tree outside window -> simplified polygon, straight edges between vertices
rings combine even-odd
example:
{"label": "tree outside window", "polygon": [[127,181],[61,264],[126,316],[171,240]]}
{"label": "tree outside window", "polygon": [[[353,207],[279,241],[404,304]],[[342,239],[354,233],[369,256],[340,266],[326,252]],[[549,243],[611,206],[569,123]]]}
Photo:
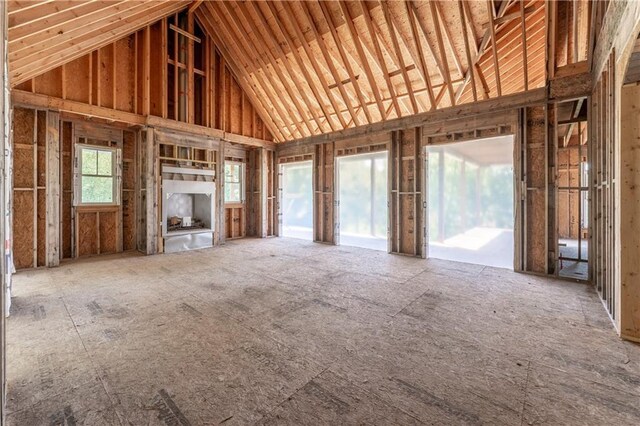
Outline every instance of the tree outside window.
{"label": "tree outside window", "polygon": [[77,145],[78,177],[77,187],[78,205],[118,205],[116,188],[117,184],[116,174],[117,150],[109,148],[101,147]]}
{"label": "tree outside window", "polygon": [[225,203],[242,203],[244,200],[243,194],[244,190],[244,164],[239,162],[225,162]]}

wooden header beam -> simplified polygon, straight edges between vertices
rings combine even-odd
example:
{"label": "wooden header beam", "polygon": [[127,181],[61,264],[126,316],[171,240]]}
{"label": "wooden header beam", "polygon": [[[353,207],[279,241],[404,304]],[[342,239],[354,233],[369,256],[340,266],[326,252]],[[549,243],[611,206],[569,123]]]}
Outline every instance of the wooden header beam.
{"label": "wooden header beam", "polygon": [[251,146],[275,149],[275,143],[255,138],[234,134],[220,130],[192,124],[185,123],[154,116],[146,116],[83,103],[14,89],[11,94],[13,104],[34,108],[38,108],[70,113],[87,118],[97,118],[108,121],[142,127],[146,126],[163,128],[230,142]]}
{"label": "wooden header beam", "polygon": [[503,96],[499,98],[484,100],[473,103],[436,110],[362,126],[357,127],[283,143],[278,145],[279,149],[290,148],[296,146],[332,142],[349,138],[360,137],[382,132],[387,132],[421,126],[431,122],[463,117],[467,117],[480,114],[518,108],[526,106],[546,103],[547,99],[546,88],[538,88],[526,92]]}

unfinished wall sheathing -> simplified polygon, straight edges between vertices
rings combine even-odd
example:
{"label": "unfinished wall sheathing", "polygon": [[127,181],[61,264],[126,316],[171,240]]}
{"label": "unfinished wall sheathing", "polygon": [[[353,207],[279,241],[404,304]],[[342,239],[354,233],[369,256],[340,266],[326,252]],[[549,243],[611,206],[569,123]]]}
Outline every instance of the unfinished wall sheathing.
{"label": "unfinished wall sheathing", "polygon": [[547,205],[548,199],[547,188],[547,111],[545,106],[526,107],[522,111],[522,119],[521,130],[523,135],[522,140],[522,171],[525,188],[523,192],[523,242],[522,271],[531,272],[546,274],[548,269],[547,260],[547,237],[548,233],[547,220]]}
{"label": "unfinished wall sheathing", "polygon": [[37,220],[37,165],[36,161],[37,152],[36,129],[37,110],[15,107],[13,114],[13,138],[12,142],[14,171],[13,182],[13,234],[14,238],[13,249],[13,258],[16,269],[29,268],[37,266],[36,226]]}
{"label": "unfinished wall sheathing", "polygon": [[393,253],[404,254],[420,257],[426,257],[427,248],[426,243],[425,211],[426,209],[424,187],[425,183],[424,170],[424,159],[422,145],[421,128],[392,132],[389,154],[389,181],[390,185],[389,220],[389,251]]}
{"label": "unfinished wall sheathing", "polygon": [[135,132],[129,131],[123,131],[123,138],[122,161],[122,187],[121,208],[120,217],[121,215],[122,233],[123,238],[122,245],[123,251],[135,250],[137,246],[136,237],[136,210],[137,206],[136,199],[137,177],[136,168],[137,136]]}
{"label": "unfinished wall sheathing", "polygon": [[613,53],[597,81],[591,100],[589,122],[590,146],[589,151],[590,161],[591,199],[590,220],[592,233],[589,251],[589,264],[592,271],[592,280],[609,313],[614,320],[618,320],[617,301],[618,295],[615,288],[616,272],[616,258],[615,211],[616,159],[614,154],[617,150],[615,132],[616,119],[615,78],[615,64]]}
{"label": "unfinished wall sheathing", "polygon": [[[216,129],[242,137],[256,140],[273,141],[273,136],[264,121],[265,111],[254,105],[254,99],[243,90],[235,76],[223,59],[214,41],[202,32],[208,23],[198,21],[193,14],[187,14],[187,26],[197,33],[200,43],[181,35],[192,54],[185,57],[186,63],[175,61],[168,56],[170,47],[167,42],[169,37],[178,37],[176,32],[170,29],[168,19],[175,19],[175,15],[161,20],[147,27],[18,85],[15,92],[22,92],[22,103],[46,103],[47,99],[38,98],[39,95],[107,108],[119,112],[153,116],[174,120],[180,119],[186,123]],[[188,112],[182,117],[177,117],[176,83],[168,77],[168,68],[191,69],[185,91]],[[134,117],[122,115],[123,119],[137,121]]]}
{"label": "unfinished wall sheathing", "polygon": [[267,237],[276,236],[278,231],[278,179],[279,175],[276,152],[273,150],[266,150],[266,159],[267,171],[266,176],[267,180],[266,185],[266,230],[265,232]]}
{"label": "unfinished wall sheathing", "polygon": [[66,259],[75,257],[73,240],[75,242],[74,225],[73,198],[74,191],[73,186],[73,122],[63,121],[61,125],[60,167],[61,173],[61,220],[60,224],[61,258]]}
{"label": "unfinished wall sheathing", "polygon": [[314,164],[315,175],[314,202],[314,215],[315,219],[314,228],[314,241],[323,243],[338,244],[338,239],[336,233],[335,206],[335,160],[334,143],[330,142],[315,145]]}
{"label": "unfinished wall sheathing", "polygon": [[[114,253],[123,251],[123,206],[122,201],[119,205],[107,206],[91,206],[77,205],[73,207],[75,219],[74,227],[75,243],[75,257],[80,257]],[[74,144],[84,144],[114,148],[124,151],[125,138],[123,130],[113,128],[101,127],[82,122],[74,122]],[[128,143],[134,146],[126,148],[131,156],[131,149],[135,150],[135,138],[128,137]],[[120,201],[124,198],[122,191],[124,185],[120,184]],[[135,236],[135,230],[127,226],[127,231]],[[131,208],[128,204],[127,209],[127,214]]]}
{"label": "unfinished wall sheathing", "polygon": [[17,269],[45,266],[56,266],[59,261],[59,236],[58,232],[59,212],[59,185],[58,181],[59,141],[58,113],[17,107],[14,111],[13,146],[14,151],[13,190],[14,263]]}
{"label": "unfinished wall sheathing", "polygon": [[274,236],[275,228],[274,224],[275,216],[275,181],[274,177],[275,163],[275,151],[262,148],[252,148],[247,151],[247,187],[246,191],[248,212],[247,213],[247,226],[246,233],[248,236],[263,237]]}

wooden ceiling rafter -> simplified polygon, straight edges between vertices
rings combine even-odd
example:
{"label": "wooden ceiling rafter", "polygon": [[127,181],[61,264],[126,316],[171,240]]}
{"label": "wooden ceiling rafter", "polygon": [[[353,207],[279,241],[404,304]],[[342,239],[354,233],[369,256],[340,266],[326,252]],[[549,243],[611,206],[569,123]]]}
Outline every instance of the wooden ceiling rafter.
{"label": "wooden ceiling rafter", "polygon": [[[280,35],[285,42],[290,48],[289,49],[304,77],[306,82],[314,96],[317,104],[322,111],[324,117],[331,131],[335,131],[337,128],[334,124],[333,120],[330,119],[330,114],[325,105],[325,102],[322,96],[318,91],[311,73],[310,74],[307,68],[307,64],[302,59],[299,52],[296,47],[292,42],[286,29],[279,18],[276,10],[272,2],[266,2],[267,5],[272,16],[276,22],[275,28],[277,28]],[[281,54],[286,57],[286,55],[279,43],[276,43]],[[314,118],[320,126],[320,120],[315,113]],[[259,7],[254,3],[249,3],[255,8]],[[309,108],[313,111],[315,109]]]}
{"label": "wooden ceiling rafter", "polygon": [[[336,83],[344,103],[350,115],[352,122],[358,125],[359,122],[356,111],[351,103],[349,95],[340,78],[337,70],[323,38],[320,34],[318,29],[309,10],[308,6],[306,2],[302,2],[300,5],[304,13],[303,14],[307,21],[314,35],[314,38],[318,45],[329,70],[332,77]],[[336,112],[340,115],[343,114]]]}
{"label": "wooden ceiling rafter", "polygon": [[[278,101],[272,103],[272,107],[276,110],[276,114],[285,125],[291,137],[296,137],[296,135],[304,135],[299,127],[293,126],[290,120],[286,120],[286,116],[293,117],[293,113],[290,108],[286,98],[284,100],[279,96],[277,87],[270,73],[266,72],[266,65],[259,56],[257,60],[263,64],[258,68],[254,63],[252,67],[260,70],[253,73],[249,72],[249,66],[244,66],[246,72],[242,75],[252,76],[256,83],[257,87],[261,88],[264,94],[266,99],[275,99]],[[215,10],[216,5],[211,2],[207,2],[203,7],[208,9],[209,13],[214,20],[217,18],[219,26],[213,26],[210,30],[210,34],[214,34],[218,31],[222,31],[225,36],[220,42],[223,46],[228,39],[228,44],[235,47],[226,60],[229,62],[234,58],[240,58],[246,61],[251,61],[255,56],[250,55],[250,47],[240,46],[240,41],[245,45],[250,42],[246,33],[242,32],[240,37],[237,38],[230,35],[232,23],[228,21],[224,13]],[[268,85],[265,81],[265,78],[270,81]]]}
{"label": "wooden ceiling rafter", "polygon": [[[343,67],[346,69],[360,104],[367,120],[368,124],[372,124],[372,119],[366,102],[363,97],[363,93],[360,88],[360,86],[356,78],[348,58],[347,57],[342,44],[340,41],[337,31],[330,13],[325,3],[321,1],[318,1],[324,19],[329,28],[329,33],[331,34],[333,42],[339,52]],[[357,117],[357,113],[354,117],[354,121]]]}
{"label": "wooden ceiling rafter", "polygon": [[[148,6],[144,1],[136,0],[131,2],[123,1],[112,4],[91,14],[90,20],[85,19],[67,21],[59,25],[42,32],[31,34],[19,40],[10,40],[10,47],[9,60],[15,63],[17,59],[27,63],[31,61],[32,57],[40,54],[45,51],[49,52],[61,50],[71,42],[76,43],[112,24],[121,22],[123,16],[134,14],[149,10]],[[164,4],[158,3],[159,7]]]}
{"label": "wooden ceiling rafter", "polygon": [[499,58],[497,54],[497,41],[495,27],[495,9],[494,5],[493,0],[487,0],[487,9],[489,18],[490,32],[492,51],[494,69],[494,73],[496,80],[496,88],[498,96],[502,96],[499,62]]}
{"label": "wooden ceiling rafter", "polygon": [[114,2],[97,1],[85,2],[74,1],[73,7],[68,8],[54,14],[40,14],[35,18],[19,24],[11,24],[8,34],[9,42],[15,42],[20,40],[25,37],[47,31],[57,32],[61,29],[56,29],[59,25],[72,22],[77,19],[90,17],[102,9],[114,4]]}
{"label": "wooden ceiling rafter", "polygon": [[[303,113],[308,110],[319,131],[324,132],[328,130],[325,126],[323,129],[323,123],[328,125],[330,130],[334,127],[325,116],[321,118],[318,113],[308,92],[305,88],[305,84],[310,87],[312,86],[311,81],[302,78],[291,63],[283,49],[272,27],[268,22],[264,14],[255,2],[248,2],[252,10],[259,20],[258,30],[261,28],[267,30],[267,37],[263,40],[271,40],[272,44],[275,48],[277,56],[271,55],[272,60],[276,61],[280,60],[280,64],[286,70],[289,77],[296,89],[301,95],[302,104],[300,104]],[[249,19],[250,10],[246,3],[238,3],[238,6],[246,19]],[[318,106],[322,105],[322,99],[317,97],[316,92],[312,90],[314,96],[316,95],[315,101]],[[298,63],[299,67],[303,70],[303,74],[307,77],[305,65]],[[273,49],[265,42],[270,54]],[[281,29],[276,24],[276,28]],[[298,57],[294,55],[294,58],[298,59]]]}
{"label": "wooden ceiling rafter", "polygon": [[[279,58],[276,57],[265,40],[260,34],[259,27],[268,27],[271,37],[275,37],[268,24],[265,19],[261,25],[257,25],[249,13],[247,6],[243,2],[235,3],[242,16],[241,20],[230,2],[220,2],[227,10],[240,26],[245,22],[250,26],[249,34],[254,34],[253,44],[260,47],[261,51],[266,52],[270,64],[287,91],[295,106],[297,111],[309,133],[313,134],[317,131],[313,127],[306,111],[308,110],[319,129],[321,129],[321,125],[308,99],[300,100],[289,82],[292,82],[296,90],[304,96],[306,96],[306,92],[302,89],[298,80],[291,70],[287,60],[282,55],[282,51],[280,50]],[[264,19],[260,13],[258,17]],[[285,77],[285,72],[290,78]]]}
{"label": "wooden ceiling rafter", "polygon": [[235,56],[229,52],[224,44],[222,43],[217,34],[213,29],[215,27],[209,19],[208,15],[197,10],[195,14],[213,41],[217,49],[224,59],[232,71],[237,75],[239,79],[238,83],[249,98],[255,108],[257,108],[262,120],[275,138],[281,141],[288,139],[280,129],[286,127],[286,122],[279,117],[283,125],[278,125],[273,117],[268,111],[268,105],[264,104],[266,97],[258,94],[253,83],[249,78],[248,74],[241,72],[241,69],[235,61]]}
{"label": "wooden ceiling rafter", "polygon": [[[252,49],[257,45],[252,35],[256,37],[255,33],[246,30],[242,25],[243,20],[236,14],[234,10],[227,9],[223,2],[212,2],[209,4],[210,10],[217,10],[219,15],[220,19],[224,19],[226,23],[230,28],[225,41],[238,37],[243,40],[244,50],[242,54],[248,58],[257,58],[259,66],[254,65],[253,68],[257,70],[261,70],[268,81],[274,96],[274,104],[280,100],[286,111],[282,116],[283,120],[289,119],[292,131],[302,135],[309,133],[313,133],[312,128],[302,111],[300,106],[291,89],[288,80],[284,79],[283,75],[278,64],[274,62],[267,61],[262,55],[256,55]],[[300,127],[295,124],[299,122],[303,122]],[[273,73],[268,70],[273,70]]]}
{"label": "wooden ceiling rafter", "polygon": [[37,59],[29,60],[23,64],[24,60],[10,62],[10,67],[12,86],[16,85],[78,58],[92,51],[108,45],[119,39],[136,31],[178,10],[183,7],[184,2],[160,2],[151,9],[140,10],[134,15],[125,17],[107,26],[92,31],[90,36],[81,36],[82,42],[75,41],[71,44],[59,50],[54,51],[46,49],[39,53]]}
{"label": "wooden ceiling rafter", "polygon": [[[444,46],[444,42],[436,5],[434,1],[429,1],[430,10],[434,24],[439,51],[444,69],[444,77],[448,87],[451,106],[456,106],[455,96],[447,57]],[[427,36],[427,31],[423,28],[426,38]]]}
{"label": "wooden ceiling rafter", "polygon": [[[395,91],[393,84],[391,80],[390,74],[383,56],[377,34],[379,32],[374,27],[369,9],[364,0],[360,0],[358,3],[362,11],[362,15],[366,24],[370,36],[372,40],[372,44],[374,49],[375,55],[379,64],[388,89],[391,101],[398,117],[402,116],[399,103]],[[384,111],[384,116],[388,117],[388,112]]]}
{"label": "wooden ceiling rafter", "polygon": [[374,98],[382,119],[386,119],[386,111],[383,105],[380,90],[378,89],[376,80],[372,72],[371,67],[363,49],[362,42],[354,23],[347,5],[343,0],[338,1],[342,15],[345,20],[354,46],[359,60],[358,65],[364,72],[368,81],[370,89]]}
{"label": "wooden ceiling rafter", "polygon": [[522,42],[522,46],[523,64],[522,62],[524,85],[524,91],[528,90],[529,83],[528,78],[528,65],[527,46],[528,38],[527,40],[526,30],[525,5],[524,0],[520,0],[520,10],[521,28]]}
{"label": "wooden ceiling rafter", "polygon": [[[306,40],[289,2],[283,2],[282,4],[284,13],[294,29],[295,35],[298,39],[304,50],[307,58],[311,64],[314,71],[325,93],[325,95],[329,101],[338,120],[344,129],[348,126],[342,114],[338,113],[340,111],[335,94],[331,90],[324,74],[309,43]],[[288,36],[287,41],[292,50],[295,48],[294,42]],[[328,118],[331,114],[329,112],[325,112]]]}
{"label": "wooden ceiling rafter", "polygon": [[445,14],[442,9],[442,3],[439,1],[433,1],[440,22],[442,26],[443,42],[444,40],[445,48],[448,50],[456,70],[458,76],[464,76],[462,63],[455,46],[453,40],[453,34],[450,28],[446,24]]}
{"label": "wooden ceiling rafter", "polygon": [[472,61],[471,56],[471,52],[469,44],[468,31],[464,8],[462,0],[458,0],[457,3],[460,15],[462,31],[465,48],[467,63],[468,74],[470,75],[471,84],[474,102],[478,100],[476,82],[475,72],[474,71],[475,65]]}
{"label": "wooden ceiling rafter", "polygon": [[400,46],[397,37],[395,27],[387,4],[384,0],[380,2],[382,8],[387,28],[391,38],[394,53],[401,71],[406,89],[408,91],[413,115],[421,112],[418,106],[412,86],[408,75]]}
{"label": "wooden ceiling rafter", "polygon": [[429,74],[421,42],[416,23],[416,18],[413,9],[409,4],[409,0],[403,2],[405,15],[410,25],[411,36],[414,42],[412,44],[409,40],[405,40],[401,32],[401,35],[414,61],[417,65],[426,88],[430,103],[430,110],[434,110],[437,106],[437,104],[433,89],[431,78]]}

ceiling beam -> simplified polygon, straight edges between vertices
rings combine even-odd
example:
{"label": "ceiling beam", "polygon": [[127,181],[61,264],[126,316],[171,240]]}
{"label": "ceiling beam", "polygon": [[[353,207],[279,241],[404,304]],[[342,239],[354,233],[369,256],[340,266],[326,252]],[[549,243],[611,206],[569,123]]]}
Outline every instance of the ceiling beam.
{"label": "ceiling beam", "polygon": [[[325,93],[325,95],[329,101],[343,129],[346,128],[347,124],[342,114],[338,114],[339,108],[334,94],[329,87],[328,83],[312,49],[309,43],[307,42],[293,11],[290,3],[285,1],[282,4],[284,12],[294,30],[296,36],[300,42],[311,65]],[[292,50],[295,49],[295,45],[287,33],[287,42]],[[330,113],[323,109],[323,110],[329,120]]]}
{"label": "ceiling beam", "polygon": [[408,74],[400,46],[397,37],[392,17],[388,8],[388,4],[384,0],[380,2],[389,33],[392,41],[393,51],[395,55],[404,80],[406,90],[409,94],[413,114],[420,112]]}
{"label": "ceiling beam", "polygon": [[[435,2],[429,1],[430,10],[434,23],[439,50],[441,58],[444,68],[444,78],[446,83],[448,87],[449,95],[451,106],[455,106],[456,102],[452,84],[451,80],[451,76],[449,68],[448,61],[444,47],[444,43],[438,15],[436,8]],[[423,29],[425,33],[425,37],[427,37],[427,31]]]}
{"label": "ceiling beam", "polygon": [[[326,24],[328,25],[330,34],[331,34],[334,44],[339,52],[342,63],[348,74],[357,96],[368,123],[372,123],[372,119],[359,84],[354,74],[353,69],[346,55],[342,44],[337,33],[336,27],[331,16],[330,12],[327,8],[326,4],[322,1],[318,1],[321,10]],[[359,125],[355,121],[354,124]],[[356,113],[354,120],[357,115]]]}
{"label": "ceiling beam", "polygon": [[[253,105],[258,111],[262,120],[276,140],[283,141],[290,139],[286,137],[281,129],[285,127],[277,124],[273,112],[274,108],[270,108],[265,103],[266,96],[259,96],[255,87],[260,87],[264,93],[264,88],[258,84],[254,85],[249,76],[235,61],[236,56],[230,53],[222,42],[214,28],[220,29],[222,26],[215,26],[209,18],[213,16],[211,13],[205,13],[201,9],[196,11],[196,16],[202,24],[204,29],[214,42],[215,47],[234,74],[239,78],[238,82],[251,101]],[[280,115],[281,111],[277,107],[275,115],[279,121],[285,124]],[[290,137],[295,137],[292,133]]]}
{"label": "ceiling beam", "polygon": [[[372,41],[376,57],[385,79],[392,103],[398,117],[402,116],[402,114],[389,73],[378,40],[377,33],[373,25],[369,9],[364,0],[360,0],[359,3],[368,31]],[[383,116],[387,116],[386,110]]]}
{"label": "ceiling beam", "polygon": [[344,19],[345,19],[352,41],[356,49],[357,54],[360,60],[360,66],[364,71],[368,81],[372,93],[378,107],[378,109],[382,119],[386,119],[386,112],[382,102],[380,92],[364,52],[361,41],[347,6],[343,0],[339,0],[338,3]]}

